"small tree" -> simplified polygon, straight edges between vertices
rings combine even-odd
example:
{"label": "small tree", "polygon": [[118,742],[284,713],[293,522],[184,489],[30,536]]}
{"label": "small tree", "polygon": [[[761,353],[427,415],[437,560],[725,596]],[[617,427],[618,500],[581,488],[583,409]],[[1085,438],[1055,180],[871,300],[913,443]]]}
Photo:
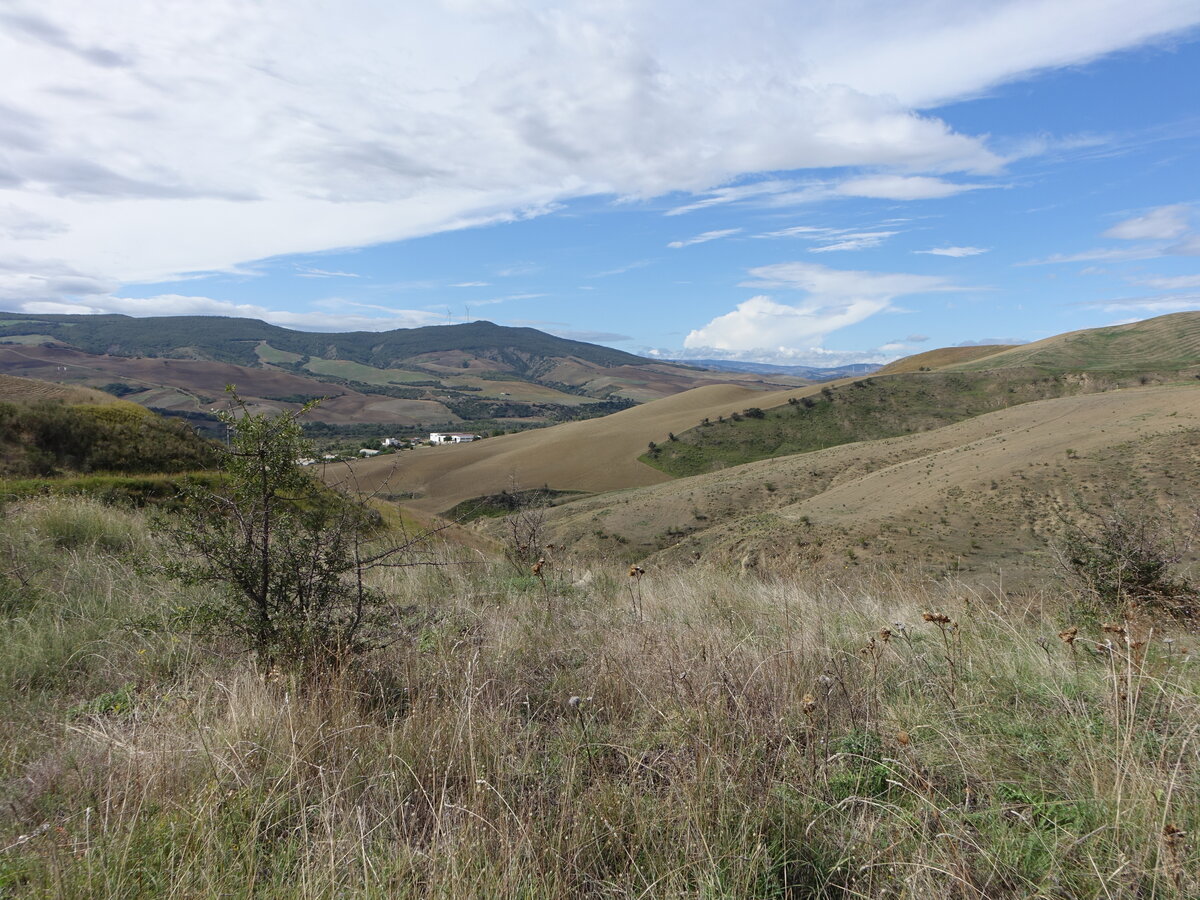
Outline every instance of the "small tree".
{"label": "small tree", "polygon": [[1173,524],[1171,512],[1132,507],[1109,501],[1102,509],[1079,508],[1091,520],[1082,524],[1079,519],[1059,514],[1063,527],[1056,548],[1058,558],[1068,577],[1082,594],[1090,599],[1099,613],[1134,615],[1140,611],[1155,609],[1182,619],[1193,619],[1197,613],[1197,587],[1176,570],[1192,546],[1200,523],[1196,518],[1181,526]]}
{"label": "small tree", "polygon": [[230,445],[222,455],[223,485],[216,490],[196,485],[185,488],[182,513],[164,524],[164,533],[178,555],[166,568],[168,574],[190,584],[208,584],[216,588],[216,598],[198,609],[200,623],[242,641],[267,671],[276,666],[307,671],[337,666],[352,655],[373,647],[382,619],[384,597],[365,583],[367,571],[380,566],[414,564],[408,554],[427,534],[369,551],[365,540],[379,524],[379,515],[361,499],[334,492],[298,466],[297,460],[313,452],[297,421],[316,404],[275,417],[252,413],[230,387],[234,412],[220,414],[230,433]]}

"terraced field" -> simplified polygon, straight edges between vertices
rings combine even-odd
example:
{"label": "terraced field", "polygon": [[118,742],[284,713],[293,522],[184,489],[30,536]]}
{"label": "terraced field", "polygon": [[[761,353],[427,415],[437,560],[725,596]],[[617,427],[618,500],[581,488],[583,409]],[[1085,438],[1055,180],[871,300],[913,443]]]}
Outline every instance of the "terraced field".
{"label": "terraced field", "polygon": [[1140,371],[1175,371],[1200,368],[1200,312],[1182,312],[1109,328],[1090,329],[1058,335],[1033,343],[1012,348],[1001,353],[970,361],[962,361],[946,366],[952,370],[977,370],[1026,366],[1036,366],[1052,371],[1116,371],[1134,369]]}

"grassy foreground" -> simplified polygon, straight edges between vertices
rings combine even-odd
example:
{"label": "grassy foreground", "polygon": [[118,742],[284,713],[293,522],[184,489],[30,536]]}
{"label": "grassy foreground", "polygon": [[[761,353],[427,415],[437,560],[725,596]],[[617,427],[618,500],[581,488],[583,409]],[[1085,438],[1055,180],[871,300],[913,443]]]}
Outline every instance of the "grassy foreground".
{"label": "grassy foreground", "polygon": [[179,630],[194,596],[140,566],[158,553],[146,518],[77,498],[43,498],[8,506],[0,529],[0,897],[593,897],[1186,898],[1200,894],[1200,685],[1189,636],[1140,624],[1087,621],[1070,598],[1049,593],[1017,602],[878,576],[840,583],[736,578],[715,571],[651,572],[641,578],[551,558],[541,580],[480,560],[440,559],[444,566],[392,570],[383,586],[395,600],[395,642],[328,683],[303,685],[265,678],[232,649],[200,642]]}

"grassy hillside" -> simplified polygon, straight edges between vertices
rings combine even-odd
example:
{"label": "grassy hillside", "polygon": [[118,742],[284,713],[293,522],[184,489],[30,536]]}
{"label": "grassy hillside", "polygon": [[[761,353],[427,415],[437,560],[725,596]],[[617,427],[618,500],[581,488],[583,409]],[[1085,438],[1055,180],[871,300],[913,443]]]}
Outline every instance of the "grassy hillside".
{"label": "grassy hillside", "polygon": [[1068,333],[1014,348],[988,358],[953,364],[950,368],[967,371],[1002,368],[1034,366],[1050,372],[1077,371],[1172,372],[1200,367],[1200,312],[1182,312],[1128,324]]}
{"label": "grassy hillside", "polygon": [[921,373],[873,376],[825,388],[808,396],[790,396],[786,404],[771,408],[752,407],[730,415],[703,421],[698,426],[656,441],[655,447],[641,457],[642,461],[675,477],[709,472],[758,460],[808,452],[859,441],[868,441],[929,430],[985,413],[1036,400],[1115,389],[1123,382],[1114,375],[1047,375],[1036,369],[1008,369],[984,373]]}
{"label": "grassy hillside", "polygon": [[954,570],[981,582],[1029,580],[1044,576],[1053,563],[1046,555],[1046,536],[1056,526],[1055,503],[1098,502],[1108,496],[1144,499],[1163,508],[1174,504],[1181,515],[1200,506],[1200,458],[1195,447],[1200,430],[1200,383],[1124,390],[1032,402],[908,436],[850,444],[809,453],[770,459],[611,495],[579,500],[548,511],[548,541],[622,559],[660,558],[787,571],[817,567],[839,571],[877,561],[931,574]]}
{"label": "grassy hillside", "polygon": [[636,459],[651,438],[708,416],[713,417],[739,409],[759,398],[768,398],[768,402],[786,402],[787,393],[763,393],[732,385],[714,385],[664,398],[599,419],[567,423],[550,428],[507,435],[465,445],[423,448],[392,459],[380,458],[353,463],[353,479],[369,491],[386,482],[390,491],[416,494],[412,505],[427,512],[443,512],[466,500],[512,488],[514,481],[519,488],[547,487],[554,490],[590,492],[612,490],[664,481],[669,477]]}
{"label": "grassy hillside", "polygon": [[935,370],[944,367],[971,362],[1013,349],[1013,345],[983,345],[973,346],[941,348],[902,358],[879,369],[876,374],[886,375]]}
{"label": "grassy hillside", "polygon": [[1155,898],[1181,900],[1200,894],[1200,691],[1191,634],[1140,618],[1102,626],[1071,617],[1073,598],[1057,587],[1022,597],[846,572],[831,580],[729,577],[712,571],[654,569],[632,581],[622,566],[549,558],[542,581],[479,558],[439,557],[440,566],[388,570],[376,585],[392,598],[393,640],[345,672],[314,682],[279,680],[253,669],[243,654],[185,624],[204,593],[155,575],[163,550],[145,517],[80,501],[42,500],[9,506],[0,530],[0,895],[17,898],[175,896],[483,898],[905,898]]}
{"label": "grassy hillside", "polygon": [[132,403],[114,401],[104,404],[65,404],[45,399],[32,402],[0,402],[0,477],[17,478],[63,474],[99,472],[138,474],[187,471],[206,468],[214,462],[214,446],[196,435],[186,423],[164,419]]}
{"label": "grassy hillside", "polygon": [[45,400],[76,404],[106,404],[115,402],[116,398],[111,394],[98,390],[72,385],[66,385],[35,379],[0,374],[0,401],[11,401],[24,402]]}

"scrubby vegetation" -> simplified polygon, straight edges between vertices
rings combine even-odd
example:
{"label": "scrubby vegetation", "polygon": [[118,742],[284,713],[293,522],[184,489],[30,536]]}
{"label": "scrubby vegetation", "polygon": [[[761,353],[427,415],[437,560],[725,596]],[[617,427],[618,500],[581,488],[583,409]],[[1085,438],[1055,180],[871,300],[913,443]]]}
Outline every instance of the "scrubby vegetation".
{"label": "scrubby vegetation", "polygon": [[23,477],[55,474],[101,472],[144,473],[176,472],[209,467],[215,459],[213,446],[183,422],[166,420],[132,403],[66,405],[52,400],[29,403],[0,402],[0,477]]}
{"label": "scrubby vegetation", "polygon": [[913,373],[865,378],[848,384],[824,387],[820,392],[765,411],[755,407],[733,412],[717,421],[707,420],[663,443],[642,457],[643,461],[673,476],[693,475],[759,460],[818,450],[854,442],[886,438],[933,429],[987,413],[1033,401],[1103,391],[1138,383],[1138,379],[1116,373],[1047,374],[1033,368],[977,373]]}
{"label": "scrubby vegetation", "polygon": [[1089,626],[1071,619],[1071,597],[1059,591],[1017,598],[865,574],[853,581],[739,577],[715,571],[629,573],[552,555],[536,577],[444,548],[441,567],[375,572],[394,639],[333,676],[269,676],[232,640],[198,635],[180,623],[211,599],[210,588],[180,586],[156,573],[164,554],[144,515],[77,498],[42,498],[11,503],[0,522],[0,703],[5,711],[0,758],[0,893],[6,896],[511,897],[1192,897],[1200,890],[1200,687],[1191,635],[1149,615]]}

